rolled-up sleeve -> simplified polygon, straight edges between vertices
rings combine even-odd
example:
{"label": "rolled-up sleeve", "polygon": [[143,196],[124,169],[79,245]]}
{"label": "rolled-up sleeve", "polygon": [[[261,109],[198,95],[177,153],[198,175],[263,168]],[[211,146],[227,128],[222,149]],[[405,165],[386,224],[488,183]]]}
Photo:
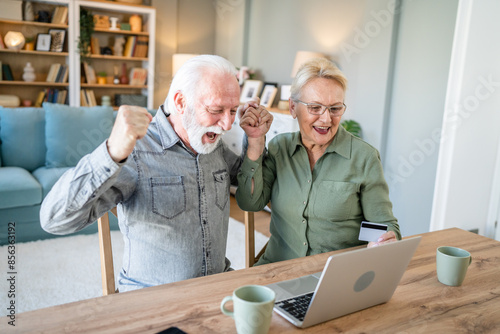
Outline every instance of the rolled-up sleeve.
{"label": "rolled-up sleeve", "polygon": [[[135,183],[133,173],[122,173],[124,164],[114,162],[107,152],[106,141],[91,153],[83,157],[75,167],[67,171],[56,183],[43,201],[40,212],[40,222],[43,229],[50,233],[57,234],[66,234],[78,231],[93,223],[98,218],[130,194]],[[118,181],[119,175],[122,180]]]}

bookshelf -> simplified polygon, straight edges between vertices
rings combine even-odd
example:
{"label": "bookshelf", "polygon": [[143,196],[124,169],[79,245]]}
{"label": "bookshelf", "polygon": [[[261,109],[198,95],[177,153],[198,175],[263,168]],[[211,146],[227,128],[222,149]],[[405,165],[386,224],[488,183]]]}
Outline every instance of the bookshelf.
{"label": "bookshelf", "polygon": [[[4,36],[9,31],[16,31],[21,32],[26,39],[31,38],[34,43],[34,50],[20,50],[0,49],[0,62],[4,65],[8,65],[12,73],[13,81],[8,81],[4,80],[0,81],[0,89],[2,94],[18,96],[21,101],[29,101],[34,105],[41,91],[49,89],[56,91],[62,90],[67,91],[69,87],[69,80],[65,82],[46,82],[48,72],[52,64],[57,64],[68,65],[70,53],[68,39],[69,32],[72,28],[67,24],[68,20],[69,0],[49,1],[42,1],[36,1],[31,3],[35,13],[39,11],[45,11],[51,13],[55,13],[57,8],[63,8],[67,15],[59,15],[57,23],[46,22],[24,21],[19,14],[16,19],[8,18],[0,18],[0,35]],[[59,30],[64,32],[64,40],[62,46],[61,51],[41,51],[36,48],[37,37],[41,34],[47,34],[52,30]],[[23,76],[24,68],[29,61],[35,70],[35,81],[29,82],[24,81],[22,77]],[[22,5],[22,1],[19,1],[19,9]]]}
{"label": "bookshelf", "polygon": [[[47,23],[0,18],[0,33],[2,37],[9,31],[21,31],[25,37],[34,37],[40,34],[45,34],[52,29],[65,30],[65,38],[63,48],[61,52],[49,51],[0,49],[0,62],[10,66],[14,81],[0,80],[0,94],[17,95],[21,100],[29,100],[34,104],[39,97],[39,92],[45,89],[67,90],[67,103],[72,106],[81,106],[81,89],[93,91],[97,104],[101,104],[101,97],[107,95],[111,97],[112,105],[116,94],[125,94],[140,95],[146,98],[147,108],[153,108],[155,51],[155,31],[156,13],[155,9],[149,6],[126,4],[95,0],[31,0],[35,12],[44,10],[54,13],[55,8],[63,6],[67,7],[67,23]],[[80,32],[80,12],[83,8],[95,14],[118,18],[118,22],[127,23],[131,15],[138,14],[142,20],[142,32],[96,28],[93,36],[99,39],[100,46],[113,46],[113,41],[122,35],[126,42],[127,38],[147,39],[146,51],[140,57],[117,55],[92,54],[89,60],[96,73],[104,71],[108,72],[107,79],[107,84],[85,83],[85,72],[82,73],[80,54],[77,48],[77,43]],[[147,70],[147,82],[143,85],[113,84],[114,66],[118,67],[121,76],[124,62],[128,76],[132,68],[142,68]],[[67,82],[46,82],[50,67],[55,63],[68,66],[69,72]],[[24,68],[29,61],[35,69],[35,82],[25,82],[22,78]]]}
{"label": "bookshelf", "polygon": [[[129,23],[130,17],[135,14],[139,15],[142,21],[142,31],[115,30],[95,26],[93,37],[97,41],[98,47],[91,47],[90,64],[96,74],[100,72],[106,72],[106,84],[87,83],[85,70],[78,66],[74,85],[79,87],[78,91],[74,91],[73,99],[77,101],[81,98],[80,89],[92,90],[98,105],[104,95],[110,96],[112,105],[114,105],[114,96],[122,94],[141,95],[146,97],[146,107],[153,109],[155,49],[155,32],[156,12],[154,8],[147,6],[134,5],[96,1],[75,1],[74,19],[79,19],[81,10],[85,9],[95,15],[117,18],[119,24],[124,23]],[[123,50],[125,54],[128,39],[135,40],[135,50],[138,50],[139,40],[147,40],[141,56],[133,55],[101,54],[101,47],[108,47],[114,51],[116,39],[121,37],[124,39]],[[144,85],[118,84],[113,83],[114,72],[115,66],[118,70],[118,77],[122,76],[124,63],[126,67],[126,75],[129,79],[131,71],[135,67],[146,69],[147,73],[147,81]],[[80,56],[76,55],[77,60],[80,64]]]}

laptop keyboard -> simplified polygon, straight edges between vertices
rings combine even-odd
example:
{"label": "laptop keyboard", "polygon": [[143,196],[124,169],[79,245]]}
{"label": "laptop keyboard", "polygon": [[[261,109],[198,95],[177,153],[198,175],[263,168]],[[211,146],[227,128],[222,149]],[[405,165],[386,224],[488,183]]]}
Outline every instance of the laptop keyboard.
{"label": "laptop keyboard", "polygon": [[280,301],[275,303],[278,307],[284,310],[299,320],[303,321],[313,295],[313,292],[307,294],[295,297]]}

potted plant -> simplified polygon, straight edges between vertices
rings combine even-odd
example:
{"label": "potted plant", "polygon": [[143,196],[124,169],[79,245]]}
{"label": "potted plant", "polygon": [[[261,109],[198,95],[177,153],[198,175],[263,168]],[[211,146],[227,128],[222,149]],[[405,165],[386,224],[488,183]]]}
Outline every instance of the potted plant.
{"label": "potted plant", "polygon": [[103,71],[99,72],[98,71],[97,78],[97,83],[100,84],[107,84],[107,73]]}
{"label": "potted plant", "polygon": [[360,138],[362,138],[362,132],[361,127],[359,123],[353,120],[344,120],[341,124],[347,131]]}
{"label": "potted plant", "polygon": [[82,8],[80,12],[80,33],[78,41],[78,48],[80,53],[81,61],[86,61],[84,62],[90,63],[90,57],[91,53],[90,49],[91,45],[91,38],[94,31],[95,24],[93,15],[90,11]]}
{"label": "potted plant", "polygon": [[33,51],[35,48],[35,42],[33,37],[26,37],[25,40],[25,44],[24,49],[29,51]]}

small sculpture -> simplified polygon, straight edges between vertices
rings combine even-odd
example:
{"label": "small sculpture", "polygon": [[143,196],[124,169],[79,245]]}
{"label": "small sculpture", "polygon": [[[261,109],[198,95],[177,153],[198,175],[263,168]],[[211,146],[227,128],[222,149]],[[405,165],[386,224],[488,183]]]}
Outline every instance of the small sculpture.
{"label": "small sculpture", "polygon": [[35,77],[34,69],[29,61],[24,68],[24,72],[22,77],[24,81],[29,82],[31,82],[35,81]]}
{"label": "small sculpture", "polygon": [[115,39],[114,48],[114,55],[117,56],[123,56],[123,47],[125,43],[125,38],[122,36],[120,36]]}

